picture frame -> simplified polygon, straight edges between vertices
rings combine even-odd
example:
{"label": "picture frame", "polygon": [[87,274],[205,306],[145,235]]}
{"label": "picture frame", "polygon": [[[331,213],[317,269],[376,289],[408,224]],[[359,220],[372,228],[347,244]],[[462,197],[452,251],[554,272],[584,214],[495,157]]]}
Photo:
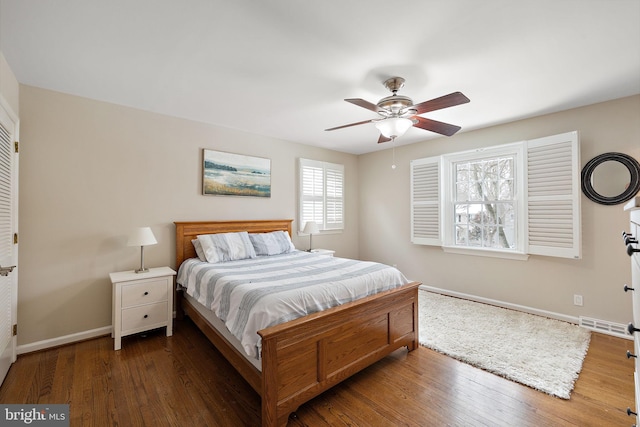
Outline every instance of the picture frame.
{"label": "picture frame", "polygon": [[271,159],[206,149],[203,149],[203,160],[202,189],[203,195],[258,197],[271,197]]}

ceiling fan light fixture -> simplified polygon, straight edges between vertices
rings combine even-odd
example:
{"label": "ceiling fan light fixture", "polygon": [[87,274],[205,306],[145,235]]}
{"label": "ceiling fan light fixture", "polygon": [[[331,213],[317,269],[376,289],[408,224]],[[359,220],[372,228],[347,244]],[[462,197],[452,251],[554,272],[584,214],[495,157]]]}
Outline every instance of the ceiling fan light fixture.
{"label": "ceiling fan light fixture", "polygon": [[397,117],[390,118],[384,119],[375,122],[375,125],[382,135],[388,138],[396,138],[402,136],[413,125],[413,121],[407,118]]}
{"label": "ceiling fan light fixture", "polygon": [[403,87],[405,79],[399,77],[392,77],[384,82],[385,87],[391,91],[392,95],[381,99],[377,104],[358,98],[344,99],[348,102],[376,113],[382,118],[357,122],[331,128],[325,130],[330,131],[373,122],[380,132],[378,143],[382,143],[393,140],[403,135],[411,126],[446,136],[451,136],[459,131],[462,127],[421,117],[421,114],[446,108],[470,102],[468,98],[460,92],[456,92],[416,104],[410,98],[397,94],[398,90]]}

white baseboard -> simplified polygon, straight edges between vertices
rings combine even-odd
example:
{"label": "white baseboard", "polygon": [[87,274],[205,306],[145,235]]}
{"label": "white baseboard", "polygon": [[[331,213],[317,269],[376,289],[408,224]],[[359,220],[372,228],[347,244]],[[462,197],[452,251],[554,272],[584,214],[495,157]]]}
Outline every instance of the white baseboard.
{"label": "white baseboard", "polygon": [[[55,338],[17,346],[15,351],[18,355],[47,349],[63,345],[71,344],[77,342],[95,338],[107,335],[111,335],[112,331],[112,325],[103,327]],[[173,314],[173,318],[176,319],[176,313],[174,310]]]}
{"label": "white baseboard", "polygon": [[[606,330],[603,328],[589,327],[585,325],[585,322],[581,322],[581,318],[529,307],[481,297],[469,294],[434,287],[426,285],[420,285],[420,288],[432,292],[450,296],[488,304],[500,307],[514,310],[572,323],[593,331],[627,339],[633,339],[633,337],[623,333],[617,333],[615,328],[609,328]],[[617,325],[611,322],[601,321],[606,324]]]}
{"label": "white baseboard", "polygon": [[98,337],[111,334],[112,330],[111,326],[104,327],[50,339],[40,341],[23,345],[18,345],[16,351],[18,355],[46,349]]}

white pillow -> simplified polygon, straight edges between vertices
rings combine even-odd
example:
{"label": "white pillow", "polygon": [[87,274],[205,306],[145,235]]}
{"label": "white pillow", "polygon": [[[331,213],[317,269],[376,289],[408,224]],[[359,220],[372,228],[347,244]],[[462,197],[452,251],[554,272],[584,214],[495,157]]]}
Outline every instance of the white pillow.
{"label": "white pillow", "polygon": [[197,238],[201,245],[205,257],[208,262],[213,263],[223,262],[251,258],[255,258],[256,254],[247,232],[240,232],[236,233],[224,233],[204,235],[198,235]]}
{"label": "white pillow", "polygon": [[201,261],[206,262],[206,257],[204,254],[201,243],[198,239],[194,239],[191,241],[193,245],[196,252],[197,256]]}
{"label": "white pillow", "polygon": [[256,255],[273,255],[291,252],[296,249],[295,248],[288,233],[283,231],[273,231],[275,232],[263,233],[253,233],[248,235],[254,248]]}

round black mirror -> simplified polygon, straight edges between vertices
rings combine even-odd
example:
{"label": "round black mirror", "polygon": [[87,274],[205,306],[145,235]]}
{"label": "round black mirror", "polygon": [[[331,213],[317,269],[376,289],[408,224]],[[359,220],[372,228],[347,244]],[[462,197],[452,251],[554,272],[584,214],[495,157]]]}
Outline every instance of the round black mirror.
{"label": "round black mirror", "polygon": [[586,164],[582,170],[582,191],[589,199],[597,203],[608,205],[612,205],[622,203],[631,199],[640,191],[640,163],[632,157],[622,153],[610,152],[595,157]]}

